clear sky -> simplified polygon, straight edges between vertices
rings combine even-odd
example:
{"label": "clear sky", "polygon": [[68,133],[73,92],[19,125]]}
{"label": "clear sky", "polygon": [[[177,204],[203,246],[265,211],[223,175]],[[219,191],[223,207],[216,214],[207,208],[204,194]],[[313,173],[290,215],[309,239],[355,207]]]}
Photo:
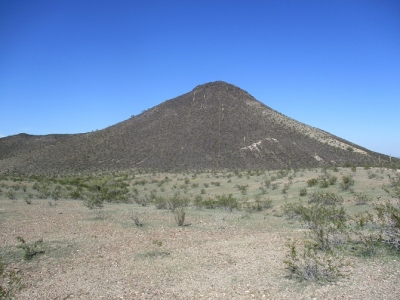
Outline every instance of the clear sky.
{"label": "clear sky", "polygon": [[72,0],[62,1],[0,0],[0,137],[24,132],[29,134],[78,133],[105,128],[191,90],[197,85],[216,80],[222,80],[240,87],[268,106],[294,119],[324,130],[374,151],[400,157],[400,1],[336,0],[291,1],[213,0],[168,0],[132,1]]}

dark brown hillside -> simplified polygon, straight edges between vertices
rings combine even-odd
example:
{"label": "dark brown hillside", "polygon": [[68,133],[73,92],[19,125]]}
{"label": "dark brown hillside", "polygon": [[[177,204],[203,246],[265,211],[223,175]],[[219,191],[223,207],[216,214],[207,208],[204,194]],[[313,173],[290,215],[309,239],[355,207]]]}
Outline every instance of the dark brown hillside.
{"label": "dark brown hillside", "polygon": [[[11,170],[19,172],[40,172],[45,173],[112,170],[119,170],[134,167],[149,169],[171,170],[225,168],[231,169],[260,168],[277,168],[315,166],[323,164],[377,164],[379,155],[318,129],[306,125],[291,119],[266,106],[241,89],[225,82],[218,81],[198,86],[190,92],[154,107],[137,116],[102,130],[84,134],[59,137],[50,142],[29,148],[25,142],[13,147],[13,157],[4,145],[10,142],[0,138],[0,170]],[[382,160],[388,157],[380,155]]]}

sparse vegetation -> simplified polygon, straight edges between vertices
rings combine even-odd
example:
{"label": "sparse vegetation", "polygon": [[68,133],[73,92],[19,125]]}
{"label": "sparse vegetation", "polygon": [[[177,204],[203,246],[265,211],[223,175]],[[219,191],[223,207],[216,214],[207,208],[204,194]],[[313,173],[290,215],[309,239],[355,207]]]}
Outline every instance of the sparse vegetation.
{"label": "sparse vegetation", "polygon": [[[355,276],[349,270],[365,268],[365,273],[377,275],[373,268],[377,263],[384,273],[398,265],[400,236],[399,231],[400,208],[398,201],[399,180],[396,172],[359,168],[354,174],[350,168],[337,167],[338,185],[329,168],[291,171],[255,171],[222,172],[208,171],[192,173],[148,173],[138,170],[111,173],[52,177],[1,177],[0,184],[3,192],[0,197],[4,204],[0,213],[4,227],[6,246],[0,247],[1,255],[5,254],[9,267],[32,272],[51,267],[57,256],[58,266],[71,275],[74,271],[64,267],[67,262],[77,270],[80,266],[71,261],[70,254],[82,265],[87,261],[107,269],[117,266],[138,276],[149,275],[153,281],[165,291],[163,283],[155,274],[164,274],[172,265],[178,277],[186,284],[182,274],[195,278],[194,273],[208,283],[201,275],[205,265],[214,273],[228,270],[232,264],[248,272],[252,269],[263,270],[257,280],[257,286],[265,283],[265,277],[272,278],[278,287],[282,288],[283,276],[276,271],[285,267],[292,278],[320,282],[340,281],[343,276]],[[56,238],[65,240],[64,248],[69,249],[76,240],[76,247],[65,257],[57,253],[57,247],[47,247],[55,238],[62,227],[65,232]],[[22,205],[20,201],[9,201],[8,190],[15,192],[18,199],[33,199],[32,206]],[[104,222],[93,221],[90,211],[100,212],[107,216]],[[29,277],[27,292],[40,289],[34,277]],[[43,233],[46,244],[26,241],[35,241],[37,232]],[[136,257],[134,269],[130,262],[118,253]],[[40,199],[35,195],[47,190],[51,192],[47,199]],[[25,238],[15,245],[15,232],[21,232]],[[342,185],[349,182],[343,177],[349,177],[353,183],[345,190]],[[338,293],[339,289],[332,285],[330,292]],[[224,288],[232,287],[235,283],[224,283]],[[316,183],[309,186],[309,179],[315,179]],[[22,260],[26,256],[36,264]],[[254,293],[254,298],[263,298],[261,294]],[[45,248],[46,254],[35,258]],[[371,178],[369,171],[380,175]],[[287,292],[295,298],[294,289]],[[52,273],[61,276],[57,268]],[[321,186],[321,182],[328,183],[327,187]],[[274,298],[271,291],[266,297]],[[262,266],[273,264],[271,269]],[[362,260],[369,260],[365,267]],[[12,187],[18,184],[20,189]]]}

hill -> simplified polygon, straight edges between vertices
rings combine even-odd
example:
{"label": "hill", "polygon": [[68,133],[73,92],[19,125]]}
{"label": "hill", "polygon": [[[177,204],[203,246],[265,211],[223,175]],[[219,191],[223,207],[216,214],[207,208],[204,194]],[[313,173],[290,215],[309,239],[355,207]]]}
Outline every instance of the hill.
{"label": "hill", "polygon": [[83,134],[36,136],[22,134],[0,139],[0,168],[1,172],[46,173],[119,170],[136,167],[149,170],[222,169],[272,169],[306,167],[337,164],[373,165],[390,160],[387,156],[370,151],[362,147],[318,129],[289,118],[258,101],[247,92],[233,85],[220,81],[197,86],[190,92],[165,102],[129,119],[104,129]]}

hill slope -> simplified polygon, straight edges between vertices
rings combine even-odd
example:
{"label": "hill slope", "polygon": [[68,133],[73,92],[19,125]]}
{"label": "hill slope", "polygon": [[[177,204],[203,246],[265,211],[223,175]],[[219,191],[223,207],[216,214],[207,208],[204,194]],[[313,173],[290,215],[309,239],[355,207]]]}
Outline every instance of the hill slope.
{"label": "hill slope", "polygon": [[4,171],[52,173],[62,172],[119,170],[134,167],[149,169],[170,170],[225,168],[233,169],[258,168],[276,168],[317,166],[323,164],[376,164],[380,160],[388,157],[371,151],[323,131],[303,124],[287,117],[262,104],[244,90],[221,81],[196,86],[191,92],[164,102],[139,115],[105,129],[85,134],[69,135],[54,135],[42,137],[24,136],[19,135],[0,139],[0,170]]}

